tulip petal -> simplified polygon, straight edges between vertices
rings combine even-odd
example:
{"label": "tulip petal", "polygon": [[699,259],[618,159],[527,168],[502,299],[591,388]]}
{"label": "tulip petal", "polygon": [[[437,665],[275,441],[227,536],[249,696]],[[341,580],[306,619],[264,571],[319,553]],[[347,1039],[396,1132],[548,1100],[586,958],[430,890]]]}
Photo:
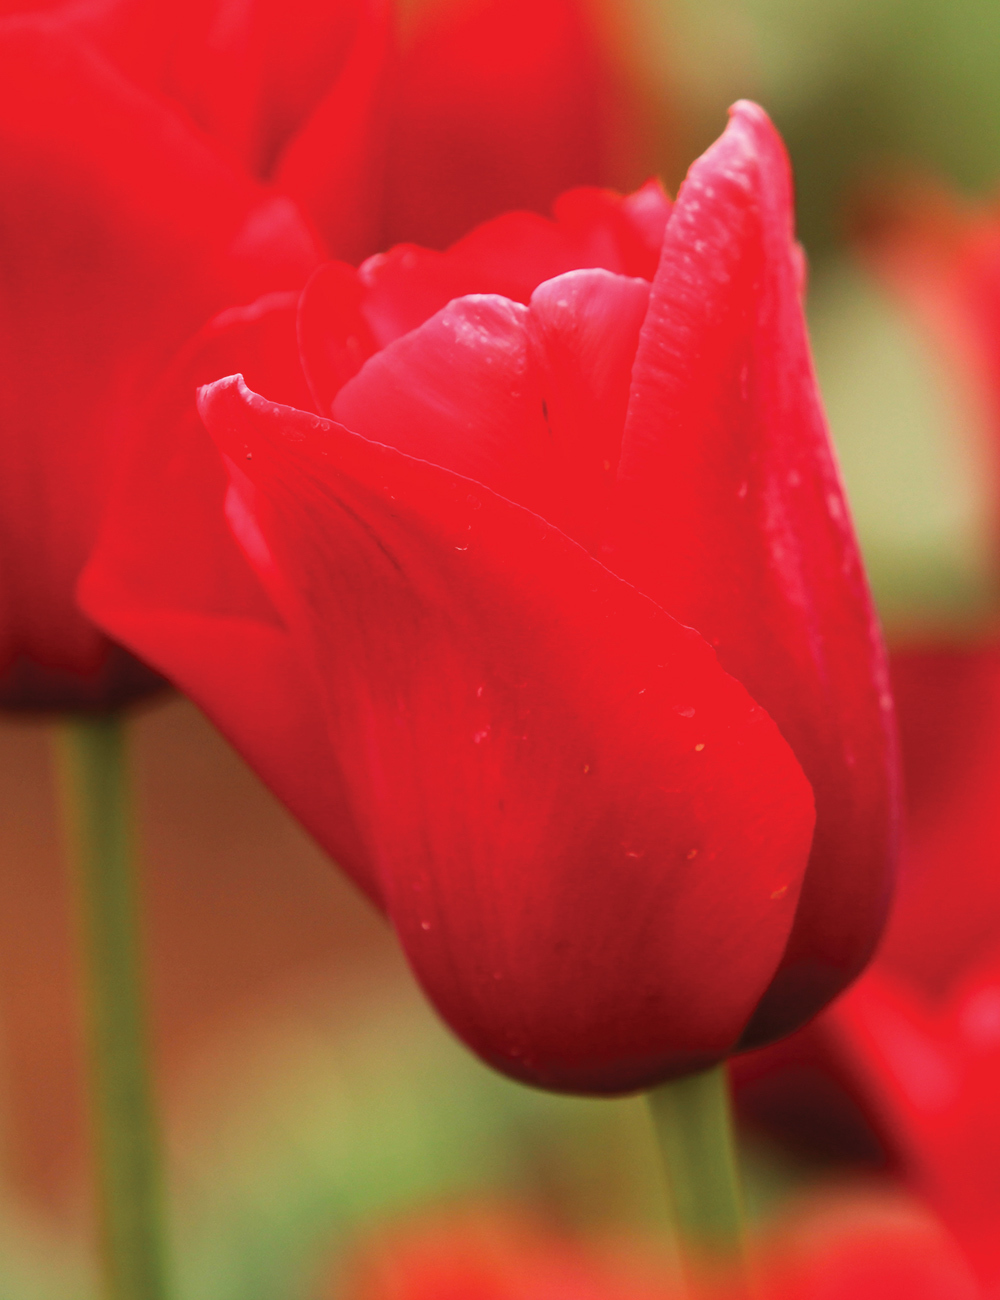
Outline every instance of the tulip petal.
{"label": "tulip petal", "polygon": [[315,408],[325,415],[329,414],[338,392],[360,369],[378,347],[362,311],[364,287],[355,268],[345,263],[334,261],[322,265],[313,273],[300,296],[296,327],[301,362]]}
{"label": "tulip petal", "polygon": [[404,244],[367,260],[358,271],[342,262],[319,267],[305,289],[300,306],[299,337],[303,362],[317,408],[329,415],[335,395],[374,351],[417,329],[454,299],[474,293],[496,294],[527,305],[538,284],[579,268],[601,268],[627,276],[653,279],[671,203],[658,182],[650,181],[636,193],[622,197],[609,191],[583,188],[564,193],[553,206],[554,221],[525,211],[506,214],[475,229],[444,253]]}
{"label": "tulip petal", "polygon": [[590,187],[568,191],[554,203],[552,221],[530,212],[510,212],[478,226],[443,253],[406,244],[367,260],[358,274],[367,289],[363,311],[380,348],[417,327],[454,298],[474,293],[495,293],[526,305],[538,284],[574,269],[600,268],[629,277],[653,278],[671,205],[661,185],[655,179],[628,197]]}
{"label": "tulip petal", "polygon": [[235,491],[260,543],[247,550],[306,661],[322,682],[331,751],[345,777],[372,868],[411,963],[439,1010],[466,1042],[497,1067],[531,1082],[569,1091],[621,1093],[706,1064],[731,1047],[784,948],[812,832],[811,794],[793,755],[766,714],[720,666],[708,646],[547,522],[465,478],[253,394],[237,375],[202,389],[201,415],[228,458]]}
{"label": "tulip petal", "polygon": [[320,688],[300,662],[281,620],[224,522],[228,479],[221,460],[193,406],[197,386],[240,359],[259,384],[289,401],[309,400],[298,362],[295,334],[296,294],[277,294],[219,316],[180,356],[155,397],[155,419],[127,450],[105,513],[102,531],[76,590],[81,606],[97,624],[162,673],[198,705],[240,752],[248,755],[262,779],[367,892],[377,899],[378,889],[368,875],[314,703]]}
{"label": "tulip petal", "polygon": [[225,304],[301,283],[317,259],[316,249],[288,201],[270,195],[226,166],[191,125],[157,99],[130,85],[98,51],[41,15],[0,22],[0,260],[0,347],[6,362],[0,386],[0,541],[4,616],[0,670],[18,655],[56,670],[92,674],[108,651],[103,638],[77,613],[71,592],[97,527],[117,447],[131,436],[150,388],[177,348]]}
{"label": "tulip petal", "polygon": [[415,14],[412,36],[400,67],[397,110],[391,144],[388,199],[390,241],[409,239],[433,247],[444,247],[464,231],[498,213],[521,207],[545,211],[555,196],[570,186],[598,182],[602,177],[602,107],[606,106],[609,84],[596,26],[576,0],[460,0],[456,3],[424,7]]}
{"label": "tulip petal", "polygon": [[63,30],[97,47],[135,85],[158,98],[166,109],[194,125],[222,156],[262,182],[274,183],[308,212],[332,254],[360,259],[379,245],[386,128],[386,80],[392,49],[390,7],[385,0],[342,0],[338,3],[285,3],[281,0],[234,4],[209,0],[176,0],[170,6],[115,0],[110,4],[79,6],[59,15]]}
{"label": "tulip petal", "polygon": [[632,360],[650,294],[647,282],[596,270],[573,271],[539,285],[527,307],[495,295],[476,295],[454,301],[425,324],[370,357],[356,377],[342,387],[331,408],[334,417],[361,435],[460,473],[535,511],[588,547],[594,547],[614,478],[628,398]]}
{"label": "tulip petal", "polygon": [[640,330],[648,309],[649,289],[646,280],[613,275],[601,270],[574,271],[541,284],[531,297],[529,321],[545,402],[544,410],[554,463],[546,508],[540,510],[592,553],[597,550],[614,486],[629,395],[631,372]]}
{"label": "tulip petal", "polygon": [[884,921],[895,848],[897,805],[895,742],[884,654],[817,393],[799,301],[788,166],[780,140],[761,109],[738,104],[726,133],[691,169],[670,218],[635,363],[614,511],[604,554],[612,568],[710,640],[721,660],[773,717],[803,764],[818,798],[816,840],[798,915],[782,970],[750,1029],[747,1042],[761,1041],[795,1027],[850,981],[867,961]]}
{"label": "tulip petal", "polygon": [[[392,40],[392,6],[385,0],[357,0],[353,34],[344,60],[327,92],[300,130],[289,140],[270,178],[309,214],[333,255],[350,260],[359,259],[378,247],[382,233],[384,163],[388,125],[386,109]],[[335,10],[336,6],[316,6],[321,12]]]}

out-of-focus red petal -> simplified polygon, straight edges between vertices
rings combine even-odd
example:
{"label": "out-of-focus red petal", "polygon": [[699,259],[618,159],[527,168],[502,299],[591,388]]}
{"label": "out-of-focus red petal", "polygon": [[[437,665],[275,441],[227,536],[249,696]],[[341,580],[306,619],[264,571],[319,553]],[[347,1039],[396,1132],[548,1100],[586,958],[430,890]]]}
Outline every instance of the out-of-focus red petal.
{"label": "out-of-focus red petal", "polygon": [[193,405],[198,385],[230,367],[237,356],[259,384],[287,401],[309,402],[298,360],[295,333],[296,294],[272,295],[247,308],[228,311],[207,327],[176,362],[153,401],[155,418],[122,458],[98,543],[77,588],[81,605],[94,620],[193,699],[242,753],[251,755],[262,779],[370,894],[378,893],[366,871],[316,706],[320,685],[311,679],[308,664],[300,663],[280,618],[225,522],[228,474]]}
{"label": "out-of-focus red petal", "polygon": [[449,1023],[485,1060],[520,1078],[559,1089],[608,1093],[638,1088],[712,1060],[731,1046],[781,955],[812,830],[811,795],[797,763],[764,711],[720,667],[708,646],[542,519],[459,476],[252,394],[236,376],[203,389],[201,413],[229,458],[235,487],[262,540],[250,556],[322,684],[331,744],[344,774],[374,874],[416,973]]}
{"label": "out-of-focus red petal", "polygon": [[97,51],[43,17],[5,20],[0,26],[0,236],[3,276],[0,291],[0,344],[4,358],[0,405],[4,434],[0,450],[0,584],[3,588],[0,663],[21,655],[44,667],[93,675],[107,652],[102,637],[74,610],[73,587],[96,531],[114,459],[135,428],[150,387],[176,348],[224,304],[301,283],[317,259],[317,250],[288,201],[272,197],[221,163],[204,141],[158,101],[132,86]]}
{"label": "out-of-focus red petal", "polygon": [[[619,1246],[597,1245],[559,1231],[550,1223],[503,1207],[466,1205],[384,1228],[356,1247],[345,1271],[342,1262],[326,1287],[317,1292],[317,1300],[407,1300],[681,1300],[676,1271],[645,1243],[631,1239]],[[730,1300],[720,1295],[713,1300]]]}
{"label": "out-of-focus red petal", "polygon": [[984,1300],[983,1294],[960,1251],[943,1226],[915,1200],[911,1204],[899,1194],[873,1189],[827,1193],[826,1197],[800,1206],[789,1221],[780,1222],[770,1233],[757,1268],[764,1281],[759,1291],[764,1300]]}
{"label": "out-of-focus red petal", "polygon": [[387,85],[393,53],[391,10],[386,0],[182,0],[162,6],[146,0],[112,0],[60,6],[52,19],[66,32],[99,48],[132,83],[153,95],[212,143],[221,156],[260,181],[275,183],[306,209],[333,255],[360,259],[382,243],[382,201],[388,104]]}
{"label": "out-of-focus red petal", "polygon": [[880,966],[931,998],[951,991],[966,970],[1000,948],[1000,652],[993,646],[956,648],[917,647],[892,652],[891,667],[900,720],[908,816],[899,887],[878,959]]}
{"label": "out-of-focus red petal", "polygon": [[748,1032],[749,1045],[795,1027],[854,977],[869,957],[884,920],[894,854],[897,797],[891,704],[881,643],[818,398],[798,295],[787,160],[777,135],[760,108],[739,104],[724,136],[692,167],[670,219],[636,360],[607,555],[611,567],[709,639],[723,663],[769,711],[800,758],[817,795],[817,833],[796,924],[780,971]]}
{"label": "out-of-focus red petal", "polygon": [[598,35],[584,6],[574,0],[450,0],[420,12],[402,67],[391,151],[389,202],[390,242],[408,240],[440,249],[478,223],[515,207],[545,212],[555,196],[571,186],[603,181],[601,140],[606,76]]}
{"label": "out-of-focus red petal", "polygon": [[388,0],[357,0],[354,30],[348,52],[334,82],[305,124],[287,144],[270,178],[309,214],[332,255],[356,262],[384,243],[383,207],[385,158],[392,47],[392,11]]}
{"label": "out-of-focus red petal", "polygon": [[982,966],[970,972],[951,997],[934,1005],[877,967],[868,971],[853,990],[826,1012],[819,1025],[839,1065],[847,1065],[883,1130],[891,1135],[909,1177],[957,1238],[990,1297],[1000,1288],[1000,1241],[995,1230],[1000,1207],[1000,1145],[995,1122],[996,1098],[1000,1080],[1000,966],[995,955]]}

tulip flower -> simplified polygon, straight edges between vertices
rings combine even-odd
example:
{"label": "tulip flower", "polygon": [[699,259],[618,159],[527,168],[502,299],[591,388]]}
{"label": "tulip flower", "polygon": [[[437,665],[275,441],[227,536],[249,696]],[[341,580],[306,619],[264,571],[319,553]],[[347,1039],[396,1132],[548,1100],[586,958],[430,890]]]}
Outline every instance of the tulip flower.
{"label": "tulip flower", "polygon": [[[694,166],[673,209],[654,185],[624,200],[586,190],[565,197],[554,222],[518,213],[480,228],[443,255],[405,247],[354,270],[335,264],[318,271],[296,306],[299,367],[293,366],[292,303],[274,298],[219,321],[194,348],[176,385],[242,355],[242,372],[204,388],[199,407],[229,475],[179,398],[158,404],[173,436],[149,439],[126,479],[79,592],[91,618],[190,693],[392,920],[419,980],[458,1035],[497,1068],[544,1087],[601,1094],[637,1089],[716,1062],[745,1042],[782,1033],[824,1005],[866,962],[883,920],[894,846],[894,741],[882,650],[816,392],[799,302],[800,259],[792,237],[788,162],[762,111],[741,104],[722,139]],[[222,515],[261,583],[256,595],[229,584]]]}
{"label": "tulip flower", "polygon": [[[0,701],[6,705],[104,706],[149,690],[159,679],[107,641],[76,607],[73,586],[93,544],[118,456],[144,426],[146,398],[176,349],[221,309],[271,290],[299,289],[323,254],[296,203],[310,187],[358,194],[344,178],[371,147],[370,132],[357,106],[381,79],[384,18],[365,9],[303,7],[304,32],[286,22],[288,12],[248,6],[229,27],[208,6],[164,7],[115,5],[95,9],[70,6],[0,19],[0,157],[5,180],[0,201],[3,273],[0,309],[7,365],[0,385],[3,473],[0,532],[5,560],[0,602]],[[323,225],[330,252],[352,254],[359,232],[342,227],[347,206]],[[319,62],[305,80],[295,39]],[[312,209],[321,216],[322,200],[311,193]]]}

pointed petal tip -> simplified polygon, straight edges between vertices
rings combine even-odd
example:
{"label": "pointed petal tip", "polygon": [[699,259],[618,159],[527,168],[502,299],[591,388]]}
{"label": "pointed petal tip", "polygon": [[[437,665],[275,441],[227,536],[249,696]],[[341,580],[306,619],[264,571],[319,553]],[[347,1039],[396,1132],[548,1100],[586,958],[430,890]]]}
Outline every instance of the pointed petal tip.
{"label": "pointed petal tip", "polygon": [[765,110],[753,101],[740,99],[730,107],[727,127],[711,146],[693,163],[684,186],[691,195],[704,194],[711,198],[711,189],[721,180],[737,186],[749,201],[761,202],[791,230],[794,225],[791,167],[782,138]]}
{"label": "pointed petal tip", "polygon": [[721,151],[729,160],[738,149],[748,159],[759,159],[764,155],[777,155],[784,161],[787,157],[782,137],[765,109],[754,101],[740,98],[728,108],[727,124],[722,133],[696,162],[695,167],[705,159],[716,157]]}
{"label": "pointed petal tip", "polygon": [[741,98],[733,103],[728,110],[728,116],[730,124],[741,123],[754,127],[774,130],[773,124],[768,114],[764,108],[753,100]]}

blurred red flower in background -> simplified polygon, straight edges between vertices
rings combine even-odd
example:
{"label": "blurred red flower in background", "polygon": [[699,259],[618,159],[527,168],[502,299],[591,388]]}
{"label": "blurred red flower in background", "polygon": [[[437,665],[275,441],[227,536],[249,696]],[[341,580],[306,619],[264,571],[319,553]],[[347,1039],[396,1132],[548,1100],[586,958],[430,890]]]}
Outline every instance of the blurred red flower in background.
{"label": "blurred red flower in background", "polygon": [[911,1197],[883,1190],[846,1188],[807,1198],[777,1220],[765,1236],[757,1265],[765,1300],[987,1300],[961,1253],[940,1223]]}
{"label": "blurred red flower in background", "polygon": [[337,1269],[328,1294],[355,1300],[668,1300],[681,1294],[671,1271],[651,1250],[641,1251],[636,1243],[585,1243],[523,1213],[494,1207],[468,1207],[461,1211],[444,1211],[382,1231],[356,1249],[348,1267]]}
{"label": "blurred red flower in background", "polygon": [[[153,4],[148,0],[97,0],[85,4],[5,5],[0,22],[0,162],[5,176],[0,211],[3,276],[0,311],[5,367],[0,383],[2,486],[0,490],[0,702],[8,706],[104,707],[153,688],[157,677],[104,639],[76,608],[73,587],[94,540],[117,459],[130,441],[148,435],[149,397],[175,351],[221,309],[250,302],[264,292],[298,289],[323,256],[359,259],[383,246],[388,224],[396,237],[449,237],[456,220],[490,215],[512,204],[544,205],[569,182],[599,181],[598,106],[604,75],[598,37],[575,0],[541,0],[520,13],[481,4],[454,7],[418,24],[411,53],[398,54],[389,0]],[[388,210],[386,192],[387,143],[392,141]],[[445,124],[462,122],[461,145]],[[448,176],[446,202],[436,191]]]}
{"label": "blurred red flower in background", "polygon": [[[168,403],[175,433],[148,440],[131,468],[81,592],[90,614],[198,701],[336,858],[390,914],[419,977],[452,1027],[495,1066],[545,1086],[602,1093],[638,1088],[719,1058],[743,1035],[766,1038],[791,1028],[850,981],[867,959],[883,919],[894,845],[895,755],[882,654],[816,395],[801,316],[786,159],[766,117],[744,105],[721,140],[694,168],[673,211],[653,186],[622,202],[587,191],[561,200],[555,223],[517,213],[476,231],[445,255],[402,248],[355,271],[337,264],[319,271],[297,305],[298,363],[292,300],[272,298],[218,322],[193,349],[180,383],[231,357],[264,399],[232,379],[206,390],[202,414],[231,462],[228,521],[267,593],[233,597],[231,542],[222,534],[222,479],[203,431]],[[819,812],[811,858],[812,798],[796,757],[812,783]]]}
{"label": "blurred red flower in background", "polygon": [[891,664],[899,712],[907,796],[905,845],[895,902],[876,960],[853,988],[803,1034],[739,1066],[751,1110],[781,1124],[781,1111],[800,1109],[810,1125],[823,1127],[847,1120],[837,1088],[852,1102],[898,1167],[934,1208],[962,1246],[989,1295],[1000,1286],[1000,1248],[996,1228],[1000,1207],[995,1113],[1000,1077],[1000,873],[1000,652],[991,647],[895,651]]}
{"label": "blurred red flower in background", "polygon": [[[338,1270],[327,1293],[354,1300],[681,1300],[744,1300],[746,1287],[718,1281],[710,1289],[693,1294],[681,1285],[668,1259],[640,1239],[579,1241],[545,1223],[492,1208],[439,1214],[383,1231],[357,1249],[348,1268]],[[753,1294],[761,1300],[985,1300],[984,1295],[946,1231],[922,1207],[902,1195],[870,1190],[846,1189],[808,1198],[793,1210],[780,1215],[756,1245]]]}
{"label": "blurred red flower in background", "polygon": [[[0,208],[4,270],[0,312],[6,368],[0,391],[3,412],[1,660],[7,704],[108,703],[149,681],[109,656],[105,641],[75,607],[73,585],[92,545],[118,454],[141,430],[148,391],[176,349],[216,311],[269,290],[298,287],[321,258],[321,247],[291,199],[262,183],[279,153],[294,194],[307,147],[337,187],[340,155],[349,153],[380,173],[380,151],[365,122],[315,124],[322,101],[305,128],[285,101],[302,93],[301,58],[262,64],[266,34],[249,23],[227,28],[209,8],[118,4],[69,7],[0,21],[0,161],[5,177]],[[354,36],[330,70],[332,85],[311,90],[337,98],[339,72],[351,79],[351,99],[375,92],[385,59],[384,15],[358,8]],[[353,235],[341,244],[334,229],[332,251],[348,253],[356,246]],[[316,43],[316,31],[296,32],[307,51]]]}
{"label": "blurred red flower in background", "polygon": [[1000,1081],[1000,971],[996,957],[989,965],[970,971],[950,998],[934,1003],[885,975],[879,967],[869,972],[849,994],[823,1017],[820,1033],[834,1061],[860,1095],[867,1110],[899,1156],[904,1172],[944,1221],[963,1250],[989,1296],[1000,1294],[1000,1244],[996,1229],[1000,1205],[999,1145],[996,1127],[996,1099]]}

